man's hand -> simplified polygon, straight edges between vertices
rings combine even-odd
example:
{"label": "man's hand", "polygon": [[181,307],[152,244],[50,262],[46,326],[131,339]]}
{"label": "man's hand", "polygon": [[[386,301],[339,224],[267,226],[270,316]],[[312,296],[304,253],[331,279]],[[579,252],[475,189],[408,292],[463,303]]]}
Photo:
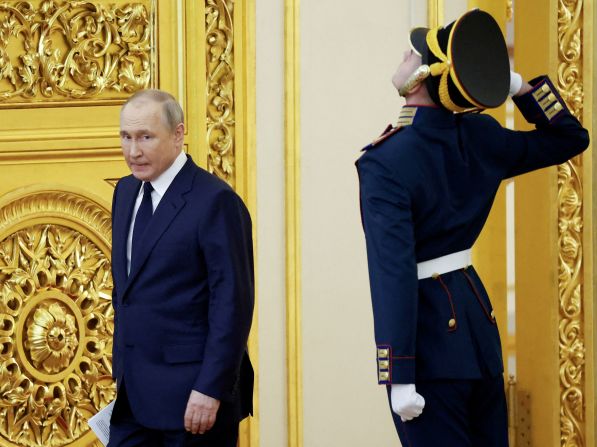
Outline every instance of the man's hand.
{"label": "man's hand", "polygon": [[192,390],[188,401],[184,417],[184,425],[186,430],[191,432],[194,434],[203,434],[212,428],[216,420],[216,415],[220,405],[220,401],[194,390]]}
{"label": "man's hand", "polygon": [[393,384],[391,387],[391,401],[392,409],[396,414],[400,416],[402,421],[405,422],[419,416],[422,412],[425,405],[425,401],[423,397],[416,392],[416,388],[414,384]]}

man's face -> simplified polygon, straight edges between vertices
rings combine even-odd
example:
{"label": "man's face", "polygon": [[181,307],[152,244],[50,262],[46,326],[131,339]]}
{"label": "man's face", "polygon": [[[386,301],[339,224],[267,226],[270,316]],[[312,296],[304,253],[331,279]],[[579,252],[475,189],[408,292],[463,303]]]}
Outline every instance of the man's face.
{"label": "man's face", "polygon": [[392,78],[392,82],[396,89],[400,89],[408,79],[414,72],[422,63],[422,58],[418,55],[411,49],[404,52],[402,61]]}
{"label": "man's face", "polygon": [[163,105],[148,99],[141,99],[126,105],[121,113],[120,125],[121,145],[125,159],[134,177],[143,181],[153,181],[170,166],[181,151],[184,137],[184,124],[179,124],[173,132],[166,126],[163,116]]}

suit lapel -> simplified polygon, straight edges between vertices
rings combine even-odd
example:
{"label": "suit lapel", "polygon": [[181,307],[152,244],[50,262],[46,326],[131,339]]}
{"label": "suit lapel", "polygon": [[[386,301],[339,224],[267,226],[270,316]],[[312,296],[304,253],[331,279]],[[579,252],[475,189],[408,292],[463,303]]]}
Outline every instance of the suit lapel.
{"label": "suit lapel", "polygon": [[114,276],[114,281],[118,289],[122,289],[127,280],[127,240],[135,202],[141,185],[140,181],[131,176],[130,179],[125,179],[121,184],[118,197],[118,202],[115,207],[116,213],[113,231],[113,255],[118,258],[113,260],[113,265],[116,267],[113,272]]}
{"label": "suit lapel", "polygon": [[122,294],[124,297],[129,287],[138,275],[142,267],[156,244],[162,235],[168,228],[174,219],[186,204],[184,194],[191,189],[193,180],[196,173],[196,167],[193,161],[189,158],[181,170],[177,175],[165,193],[156,209],[152,218],[146,229],[140,244],[139,253],[135,254],[135,258],[129,276]]}

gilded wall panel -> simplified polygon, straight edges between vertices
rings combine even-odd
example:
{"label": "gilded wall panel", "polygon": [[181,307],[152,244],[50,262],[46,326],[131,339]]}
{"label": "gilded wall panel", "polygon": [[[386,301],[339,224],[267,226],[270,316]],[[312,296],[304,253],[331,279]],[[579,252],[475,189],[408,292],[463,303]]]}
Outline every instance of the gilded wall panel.
{"label": "gilded wall panel", "polygon": [[207,80],[207,134],[208,156],[208,170],[233,186],[235,182],[235,103],[234,99],[235,87],[234,81],[235,75],[234,52],[234,27],[233,18],[234,0],[205,0],[206,28],[206,54]]}
{"label": "gilded wall panel", "polygon": [[40,2],[12,1],[0,3],[0,106],[6,107],[27,106],[47,106],[57,102],[72,105],[91,100],[114,100],[126,98],[131,93],[155,83],[156,48],[154,43],[156,24],[155,0],[117,4],[94,1],[45,0]]}
{"label": "gilded wall panel", "polygon": [[[558,285],[560,296],[559,326],[560,352],[560,438],[562,446],[585,446],[586,421],[585,412],[585,351],[583,271],[583,159],[581,155],[558,167],[558,188],[559,266]],[[559,0],[558,8],[558,89],[573,114],[582,122],[584,96],[582,75],[583,71],[583,0]]]}

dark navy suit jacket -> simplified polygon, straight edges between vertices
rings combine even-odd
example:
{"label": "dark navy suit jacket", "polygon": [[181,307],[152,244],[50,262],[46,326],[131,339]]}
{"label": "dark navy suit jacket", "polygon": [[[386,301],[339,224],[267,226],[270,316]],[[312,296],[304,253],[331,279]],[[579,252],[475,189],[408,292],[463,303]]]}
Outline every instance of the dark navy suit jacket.
{"label": "dark navy suit jacket", "polygon": [[150,428],[166,430],[183,429],[187,401],[193,389],[232,405],[239,420],[251,411],[253,373],[246,350],[254,302],[254,288],[251,219],[242,201],[226,183],[198,167],[189,158],[162,198],[143,236],[140,253],[133,255],[132,269],[127,276],[126,244],[134,205],[141,183],[131,175],[119,180],[114,192],[112,213],[113,229],[112,266],[114,286],[112,300],[115,312],[113,354],[113,375],[119,387],[124,382],[132,411],[138,422]]}
{"label": "dark navy suit jacket", "polygon": [[501,181],[526,172],[564,162],[588,147],[588,133],[568,111],[549,80],[544,77],[533,80],[533,91],[513,99],[528,122],[536,124],[536,130],[525,132],[504,129],[490,116],[479,114],[456,115],[442,108],[418,107],[411,125],[391,131],[376,144],[368,146],[357,164],[360,180],[362,217],[366,240],[376,340],[379,384],[414,383],[418,380],[451,378],[458,379],[477,378],[498,375],[503,371],[501,347],[490,300],[474,268],[456,270],[435,279],[417,280],[417,263],[471,248],[484,225]]}

